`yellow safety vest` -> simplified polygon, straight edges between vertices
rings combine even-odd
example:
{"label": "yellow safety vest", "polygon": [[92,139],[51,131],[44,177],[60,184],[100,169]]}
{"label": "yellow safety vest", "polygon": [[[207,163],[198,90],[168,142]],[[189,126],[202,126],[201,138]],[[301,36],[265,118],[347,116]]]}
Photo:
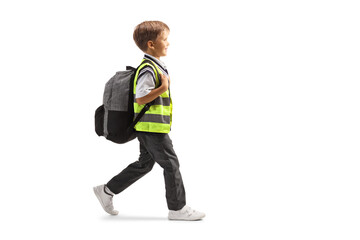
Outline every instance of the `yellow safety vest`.
{"label": "yellow safety vest", "polygon": [[[155,99],[150,107],[141,118],[138,123],[134,127],[136,131],[146,132],[165,133],[169,133],[171,128],[172,120],[172,102],[169,89],[166,92],[162,93],[159,97]],[[147,66],[151,66],[154,70],[156,83],[154,88],[159,88],[160,84],[158,73],[162,73],[162,72],[154,61],[152,66],[150,63],[142,63],[146,60],[144,58],[142,62],[135,75],[133,91],[134,95],[134,119],[140,112],[144,108],[145,104],[139,105],[136,101],[135,97],[136,93],[137,80],[139,73],[143,67]],[[155,66],[158,71],[155,70],[154,66]]]}

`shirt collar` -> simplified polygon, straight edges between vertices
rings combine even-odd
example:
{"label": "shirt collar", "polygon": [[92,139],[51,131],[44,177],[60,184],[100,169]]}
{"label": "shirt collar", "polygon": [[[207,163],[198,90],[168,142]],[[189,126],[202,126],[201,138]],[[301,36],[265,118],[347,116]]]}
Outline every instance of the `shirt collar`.
{"label": "shirt collar", "polygon": [[149,54],[145,53],[144,58],[149,59],[155,62],[157,65],[165,70],[167,69],[165,64],[161,61],[157,59],[153,56]]}

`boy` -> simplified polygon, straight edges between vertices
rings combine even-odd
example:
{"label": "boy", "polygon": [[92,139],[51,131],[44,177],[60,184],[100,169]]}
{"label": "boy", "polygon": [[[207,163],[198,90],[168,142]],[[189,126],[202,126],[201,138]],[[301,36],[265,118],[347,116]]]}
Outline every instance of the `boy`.
{"label": "boy", "polygon": [[167,55],[169,27],[161,21],[146,21],[136,26],[133,36],[136,45],[145,53],[144,60],[150,60],[154,65],[147,63],[141,65],[136,74],[134,82],[134,90],[135,95],[134,108],[135,116],[148,103],[153,103],[149,109],[140,120],[135,127],[137,137],[140,143],[140,155],[139,160],[131,164],[121,172],[110,180],[107,184],[94,187],[94,191],[104,210],[111,215],[117,215],[118,211],[114,210],[112,199],[115,194],[118,194],[150,171],[156,161],[164,170],[164,175],[166,190],[166,198],[169,211],[168,218],[171,220],[198,220],[204,218],[205,214],[191,209],[190,207],[186,206],[185,191],[181,175],[179,169],[179,163],[173,148],[172,142],[168,135],[171,126],[172,116],[172,104],[169,87],[170,83],[170,78],[165,65],[160,61],[160,57]]}

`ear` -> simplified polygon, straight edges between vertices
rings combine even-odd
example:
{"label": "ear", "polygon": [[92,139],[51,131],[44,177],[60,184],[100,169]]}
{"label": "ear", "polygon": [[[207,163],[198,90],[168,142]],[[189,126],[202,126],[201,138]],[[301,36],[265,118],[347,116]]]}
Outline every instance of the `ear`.
{"label": "ear", "polygon": [[147,42],[147,45],[148,49],[153,49],[154,47],[154,42],[150,40]]}

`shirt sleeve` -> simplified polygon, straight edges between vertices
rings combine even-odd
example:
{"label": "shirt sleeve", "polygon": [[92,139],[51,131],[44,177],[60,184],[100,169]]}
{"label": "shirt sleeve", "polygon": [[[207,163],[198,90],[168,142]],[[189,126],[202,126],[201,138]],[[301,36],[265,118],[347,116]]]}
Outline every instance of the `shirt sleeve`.
{"label": "shirt sleeve", "polygon": [[137,80],[136,93],[136,98],[140,98],[145,96],[151,92],[151,90],[155,89],[155,75],[152,69],[150,68],[144,68],[139,72],[139,76]]}

